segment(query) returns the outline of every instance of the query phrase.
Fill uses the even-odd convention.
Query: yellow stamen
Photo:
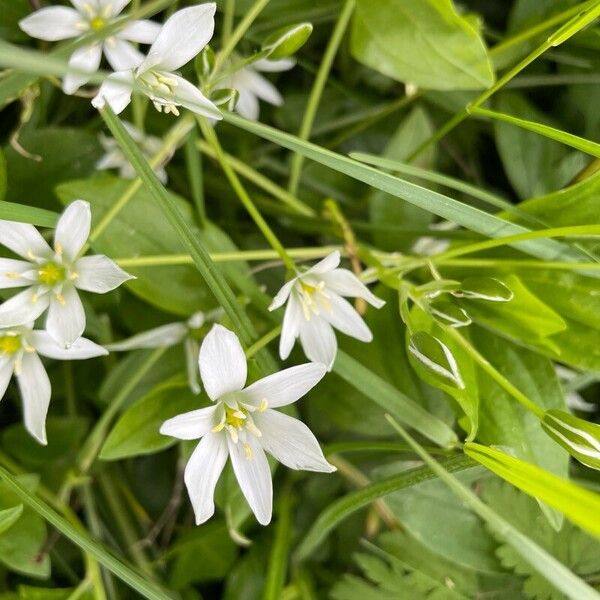
[[[247,460],[251,460],[253,456],[252,448],[247,443],[243,445],[244,452]]]
[[[266,398],[262,398],[258,407],[258,411],[260,412],[264,412],[267,408],[268,406],[268,402]]]

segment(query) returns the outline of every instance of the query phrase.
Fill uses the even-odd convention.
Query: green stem
[[[276,251],[288,270],[295,272],[295,265],[293,260],[263,217],[246,191],[236,174],[227,161],[225,155],[214,130],[203,117],[198,120],[204,136],[214,149],[218,160],[230,184],[241,202],[271,247]]]
[[[197,129],[193,127],[184,145],[185,155],[185,160],[192,197],[195,205],[200,227],[204,228],[206,221],[206,214],[204,193],[202,155],[197,151],[198,138]]]
[[[326,82],[336,55],[346,30],[355,5],[355,0],[346,0],[327,46],[307,102],[298,136],[301,140],[308,140]],[[292,159],[288,189],[291,194],[296,195],[298,189],[304,157],[296,152]]]
[[[280,335],[283,326],[277,326],[270,331],[258,340],[251,346],[246,350],[245,354],[247,359],[249,359],[260,350]]]
[[[221,34],[221,46],[225,46],[230,38],[233,29],[233,25],[235,13],[235,0],[225,0],[225,5],[223,13],[223,18]]]
[[[552,261],[546,262],[542,261],[528,260],[490,259],[460,259],[438,260],[432,256],[429,260],[437,265],[461,267],[491,269],[495,268],[504,269],[527,269],[558,270],[577,271],[596,270],[600,270],[600,263],[578,263],[562,261]]]

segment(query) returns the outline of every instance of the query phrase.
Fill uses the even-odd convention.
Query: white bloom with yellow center
[[[83,306],[79,297],[78,290],[100,293],[107,293],[133,277],[129,275],[105,255],[79,256],[90,234],[91,214],[89,203],[82,200],[75,200],[65,210],[59,219],[54,236],[54,243],[52,248],[33,225],[23,223],[0,220],[0,243],[24,259],[0,258],[0,289],[27,287],[0,305],[0,328],[13,327],[33,322],[47,310],[46,331],[63,347],[69,347],[83,334],[86,322]]]
[[[246,387],[247,367],[245,355],[236,335],[217,323],[204,340],[200,350],[199,363],[202,382],[209,398],[214,402],[212,406],[182,414],[166,421],[161,428],[161,433],[185,440],[201,438],[186,467],[184,478],[193,507],[197,524],[203,523],[214,514],[214,490],[228,457],[245,498],[259,522],[264,525],[271,521],[273,498],[271,475],[265,451],[289,468],[330,473],[336,469],[326,461],[315,437],[304,423],[273,409],[291,404],[303,396],[319,382],[326,372],[323,366],[315,363],[296,366],[266,377]]]
[[[108,354],[106,349],[85,338],[79,338],[68,350],[62,347],[45,331],[32,330],[32,323],[14,328],[0,329],[0,400],[4,396],[11,377],[15,374],[22,399],[25,428],[42,444],[47,444],[45,422],[51,395],[51,387],[49,379],[38,353],[47,357],[60,360],[81,360]]]
[[[63,81],[63,89],[65,93],[72,94],[88,82],[92,74],[98,71],[103,51],[110,66],[116,71],[134,68],[143,61],[144,56],[132,43],[150,44],[155,41],[161,28],[160,24],[149,20],[133,20],[101,43],[96,43],[76,49],[69,59],[69,66],[90,74],[71,73],[66,75]],[[20,28],[32,37],[48,41],[56,41],[79,37],[91,31],[100,31],[112,23],[131,0],[70,0],[73,7],[57,6],[46,7],[38,10],[19,22]]]
[[[338,268],[340,261],[340,253],[335,251],[306,271],[299,273],[282,287],[268,309],[273,311],[287,303],[284,317],[279,349],[280,357],[284,360],[288,357],[298,336],[305,354],[310,360],[322,363],[331,371],[337,351],[337,343],[334,328],[352,337],[364,342],[371,342],[372,333],[362,318],[352,305],[342,297],[361,298],[376,308],[382,307],[386,302],[375,296],[350,270]]]
[[[149,97],[158,111],[178,115],[178,107],[182,106],[196,113],[215,119],[221,119],[221,114],[217,107],[204,96],[198,88],[175,72],[198,54],[211,39],[214,31],[214,15],[217,7],[213,2],[183,9],[176,12],[166,21],[144,60],[135,69],[121,70],[110,75],[102,84],[97,95],[92,101],[93,106],[101,110],[107,103],[115,113],[119,114],[129,105],[134,87]]]

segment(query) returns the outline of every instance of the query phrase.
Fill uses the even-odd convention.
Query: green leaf
[[[11,508],[0,510],[0,536],[10,529],[15,522],[20,518],[23,512],[23,506],[24,505],[20,504]]]
[[[200,398],[191,391],[186,382],[179,380],[163,383],[155,388],[128,408],[120,417],[109,434],[103,446],[99,457],[103,460],[115,460],[154,453],[174,445],[178,440],[159,434],[160,427],[164,421],[179,414],[201,407]]]
[[[464,452],[469,456],[521,490],[534,497],[561,511],[566,517],[586,531],[600,538],[600,522],[597,517],[600,512],[600,495],[558,477],[538,467],[495,449],[471,442],[467,442],[464,446]]]
[[[5,199],[7,187],[7,173],[6,160],[3,152],[0,148],[0,201],[3,201]]]
[[[432,304],[428,307],[428,311],[434,319],[443,325],[447,325],[455,328],[467,326],[471,324],[472,320],[464,309],[455,305],[451,302],[445,301],[440,301]]]
[[[429,439],[442,446],[452,446],[456,441],[456,435],[446,424],[429,413],[413,400],[404,394],[344,352],[339,349],[333,370],[339,376],[388,412],[394,415],[400,420],[416,430]]]
[[[47,210],[4,201],[0,203],[0,218],[3,220],[8,220],[33,224],[42,227],[55,227],[59,216],[57,213]],[[1,177],[1,163],[0,165],[0,179]],[[0,196],[2,195],[0,190]]]
[[[600,425],[583,420],[570,414],[563,410],[550,409],[544,413],[541,423],[544,431],[581,463],[591,468],[600,470]]]
[[[329,533],[333,529],[349,516],[380,498],[391,493],[436,477],[427,466],[411,468],[404,472],[370,484],[336,500],[325,509],[312,524],[310,528],[302,539],[296,550],[296,559],[301,560],[309,556],[323,541]],[[451,472],[462,470],[473,466],[473,462],[465,456],[456,456],[446,460],[444,464],[446,469]]]
[[[3,17],[0,21],[0,39],[12,42],[21,42],[29,39],[28,35],[18,27],[18,22],[25,17],[31,12],[31,4],[26,0],[0,0],[0,13]]]
[[[487,88],[493,84],[494,76],[485,45],[472,19],[459,16],[451,0],[424,0],[416,4],[410,0],[391,0],[373,3],[369,0],[358,0],[354,17],[351,44],[354,57],[368,66],[396,80],[412,83],[425,89],[444,90],[466,90]]]
[[[313,31],[313,27],[311,23],[300,23],[294,25],[282,27],[271,34],[265,39],[262,45],[262,50],[266,52],[269,60],[276,60],[288,57],[297,52],[306,42]]]
[[[459,289],[453,293],[454,296],[463,298],[483,300],[493,302],[510,302],[514,297],[514,293],[506,284],[496,278],[486,277],[468,277],[462,281]]]

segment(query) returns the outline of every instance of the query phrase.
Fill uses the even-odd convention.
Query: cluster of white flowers
[[[107,350],[82,337],[87,322],[78,290],[106,294],[132,277],[104,255],[81,256],[90,233],[91,215],[89,204],[82,200],[76,200],[67,207],[57,223],[53,246],[49,245],[36,228],[29,224],[0,220],[0,243],[22,259],[0,258],[0,289],[26,288],[11,297],[0,305],[0,398],[4,395],[12,374],[16,375],[24,406],[24,419],[26,428],[41,444],[46,444],[45,420],[51,395],[50,382],[37,353],[59,360],[84,359],[107,354]],[[46,312],[45,331],[33,330],[33,323]]]
[[[67,207],[57,225],[52,248],[32,225],[0,221],[0,243],[26,260],[0,258],[0,288],[26,287],[0,306],[0,391],[3,395],[14,371],[23,397],[25,426],[41,443],[46,443],[45,422],[50,396],[50,383],[37,353],[56,359],[82,359],[117,351],[184,344],[189,384],[194,393],[200,393],[199,376],[212,405],[167,420],[160,432],[184,440],[201,439],[185,469],[185,480],[198,525],[214,514],[214,489],[228,457],[244,494],[259,523],[268,524],[272,513],[272,481],[265,451],[289,468],[325,472],[336,470],[325,459],[317,441],[304,423],[274,409],[292,404],[314,387],[333,366],[338,346],[334,329],[367,343],[373,336],[357,310],[343,297],[361,298],[378,309],[384,304],[350,270],[339,268],[341,254],[334,252],[310,268],[299,272],[280,289],[269,309],[274,310],[286,304],[279,350],[282,361],[288,358],[298,336],[310,363],[294,366],[246,386],[247,367],[245,354],[236,335],[216,322],[199,345],[205,324],[218,321],[224,312],[220,309],[207,314],[197,313],[184,322],[170,323],[103,348],[82,337],[85,327],[85,314],[77,289],[105,294],[131,277],[105,256],[83,256],[90,229],[90,207],[79,199]],[[114,25],[114,32],[100,42],[76,49],[68,64],[77,71],[64,77],[63,89],[72,94],[98,70],[103,52],[114,71],[102,84],[91,104],[100,109],[108,104],[116,114],[122,112],[130,102],[133,91],[145,92],[158,111],[178,115],[180,106],[212,119],[221,119],[221,112],[198,88],[175,72],[203,50],[213,36],[216,5],[210,2],[177,11],[161,26],[151,21],[132,21],[120,29],[115,20],[130,0],[71,0],[73,7],[51,7],[38,10],[19,23],[24,31],[35,37],[50,41],[73,38]],[[260,99],[277,106],[283,102],[280,93],[260,72],[284,71],[294,67],[294,60],[260,60],[224,76],[216,86],[238,90],[237,110],[248,119],[258,119]],[[106,153],[96,166],[100,169],[118,168],[124,178],[135,174],[114,140],[101,138]],[[155,154],[160,143],[127,124],[129,133],[147,155]],[[44,331],[33,330],[33,323],[48,310]],[[151,45],[145,57],[131,42]],[[157,174],[164,181],[167,175],[161,169]]]

